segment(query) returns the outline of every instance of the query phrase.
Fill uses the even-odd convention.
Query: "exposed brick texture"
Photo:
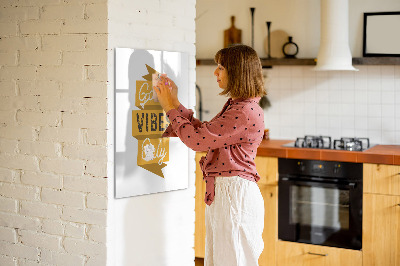
[[[94,170],[95,165],[107,165],[106,131],[107,103],[107,0],[82,0],[76,1],[54,0],[1,0],[0,5],[0,184],[0,265],[91,265],[94,261],[103,266],[106,262],[105,234],[106,230],[107,196],[107,180],[101,177],[106,170]]]

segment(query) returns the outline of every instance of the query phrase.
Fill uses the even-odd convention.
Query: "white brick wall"
[[[188,189],[121,199],[114,199],[113,159],[114,141],[113,130],[109,130],[107,138],[109,146],[109,165],[108,174],[104,174],[104,166],[94,163],[85,171],[99,175],[109,176],[108,209],[108,265],[152,265],[163,266],[174,265],[181,266],[194,265],[194,204],[195,188],[194,183],[195,177],[194,173],[195,165],[193,152],[189,154],[189,185]],[[195,27],[195,10],[196,0],[162,0],[158,1],[126,0],[114,0],[108,2],[109,10],[109,29],[108,78],[109,82],[108,97],[110,99],[108,124],[113,126],[114,114],[114,53],[116,47],[186,52],[189,56],[189,108],[193,108],[195,101]],[[100,241],[98,237],[93,235],[93,226],[89,232],[89,239]],[[97,79],[94,68],[90,68],[87,75]],[[87,204],[93,204],[92,199],[88,195]]]
[[[95,265],[106,265],[105,235],[106,231],[107,193],[106,164],[107,160],[106,134],[107,94],[107,0],[82,0],[78,1],[40,0],[1,0],[0,5],[0,192],[0,265]]]

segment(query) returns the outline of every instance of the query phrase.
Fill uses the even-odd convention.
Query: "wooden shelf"
[[[278,65],[316,65],[316,59],[312,58],[274,58],[270,59],[264,58],[260,58],[263,67],[270,67]],[[352,62],[354,66],[355,65],[400,65],[400,57],[363,57],[359,58],[353,58]],[[196,59],[196,65],[216,65],[213,59]]]
[[[352,63],[353,61],[353,65],[400,65],[400,57],[362,57],[360,58],[353,58]]]

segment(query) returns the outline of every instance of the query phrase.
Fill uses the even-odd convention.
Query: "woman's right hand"
[[[174,108],[178,108],[180,104],[179,100],[178,99],[178,88],[172,79],[171,79],[167,77],[163,77],[161,78],[163,82],[168,82],[168,83],[171,88],[171,96],[173,104],[176,107]]]

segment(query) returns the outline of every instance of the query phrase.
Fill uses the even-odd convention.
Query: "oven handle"
[[[288,182],[295,185],[304,185],[313,186],[317,185],[320,187],[335,187],[349,189],[353,189],[357,186],[355,182],[346,182],[324,181],[306,180],[297,178],[281,177],[279,181]]]

